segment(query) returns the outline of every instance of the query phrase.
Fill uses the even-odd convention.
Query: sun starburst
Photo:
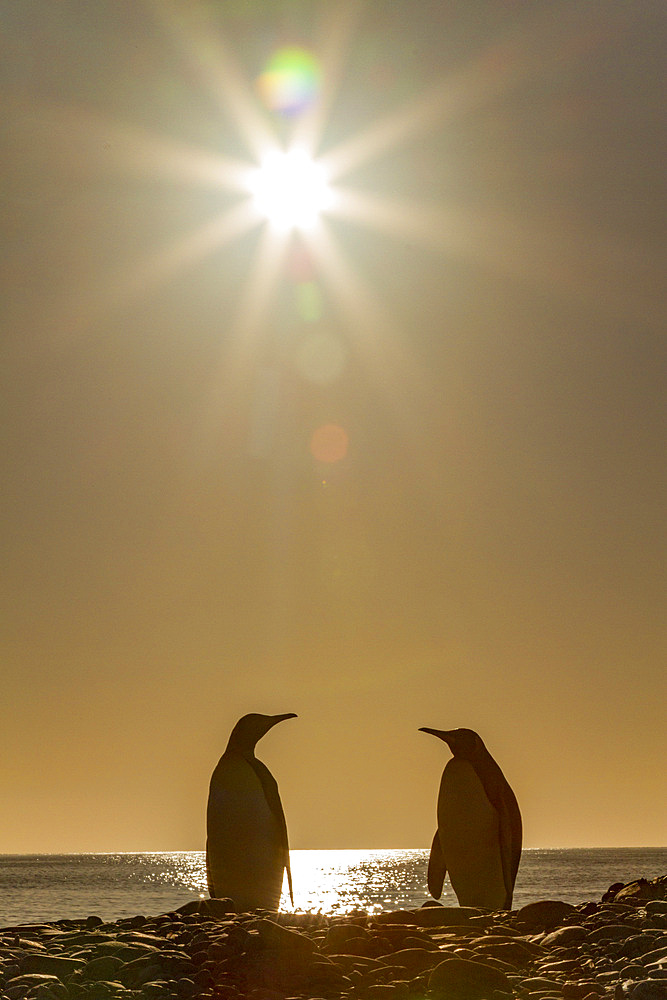
[[[601,289],[610,305],[643,315],[652,303],[615,301],[607,289],[615,287],[608,260],[595,233],[577,233],[581,259],[588,261],[585,282],[576,263],[564,268],[557,232],[549,220],[521,221],[466,210],[462,205],[430,204],[415,194],[402,200],[353,190],[354,173],[445,122],[454,120],[501,96],[562,61],[579,29],[575,18],[536,16],[530,32],[507,33],[473,59],[437,79],[423,91],[322,152],[320,148],[353,37],[358,5],[344,2],[329,10],[315,46],[318,56],[291,48],[272,60],[253,88],[219,30],[212,32],[208,23],[198,23],[192,7],[162,1],[151,4],[156,20],[188,63],[202,88],[234,122],[250,155],[247,160],[225,157],[134,128],[59,110],[60,119],[75,119],[89,132],[102,134],[109,146],[118,150],[116,167],[129,172],[153,173],[233,195],[233,204],[214,212],[212,218],[141,260],[129,261],[86,295],[80,289],[76,307],[82,323],[90,316],[167,281],[173,274],[239,239],[255,227],[268,224],[280,238],[265,240],[246,285],[262,296],[272,295],[292,231],[298,231],[347,318],[362,335],[372,334],[381,316],[383,329],[391,331],[391,318],[361,276],[347,268],[326,217],[351,221],[392,239],[405,240],[438,254],[473,256],[493,269],[516,274],[535,283],[559,286],[570,294],[599,302]],[[236,326],[245,330],[267,315],[268,302],[249,304],[243,292],[237,304]],[[619,259],[617,268],[632,267],[632,260]],[[277,128],[271,119],[285,111]]]
[[[261,216],[280,229],[307,229],[312,226],[319,215],[332,205],[332,195],[323,166],[314,160],[303,149],[291,149],[284,152],[276,150],[269,152],[264,158],[260,166],[250,175],[249,184],[255,207]]]

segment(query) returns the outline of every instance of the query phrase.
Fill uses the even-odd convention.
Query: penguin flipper
[[[287,874],[289,893],[292,906],[294,905],[291,870],[290,863],[289,849],[286,853],[286,862],[285,866]]]
[[[216,895],[215,888],[213,884],[209,865],[208,861],[209,857],[209,842],[207,836],[206,847],[206,857],[207,865],[206,863],[207,873],[207,885],[210,897],[214,899]]]
[[[436,829],[432,844],[429,858],[427,874],[427,883],[429,891],[434,899],[439,899],[442,893],[446,871],[446,867],[438,832]]]
[[[280,847],[282,852],[284,868],[287,872],[290,897],[293,906],[293,897],[288,836],[286,822],[276,780],[264,763],[256,758],[252,762],[252,766],[260,780],[268,805],[278,824],[280,841]]]
[[[522,828],[520,812],[513,793],[508,788],[509,794],[505,796],[498,809],[499,817],[499,834],[501,861],[506,894],[504,909],[511,909],[514,888],[521,855],[522,839]]]

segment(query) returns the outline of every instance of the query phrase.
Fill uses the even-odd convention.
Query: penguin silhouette
[[[432,844],[428,867],[428,889],[436,900],[441,896],[445,876],[448,871],[459,905],[498,909],[510,909],[521,854],[522,838],[522,822],[517,800],[502,771],[477,733],[468,729],[443,731],[428,728],[418,730],[433,735],[447,743],[453,754],[442,775],[437,806],[437,828]]]
[[[212,774],[208,797],[206,858],[208,886],[211,897],[230,897],[240,913],[260,908],[278,910],[283,881],[283,872],[287,871],[290,897],[293,901],[287,827],[276,781],[266,766],[254,756],[256,743],[277,723],[297,716],[293,713],[270,716],[254,713],[243,716],[233,728],[225,751]]]

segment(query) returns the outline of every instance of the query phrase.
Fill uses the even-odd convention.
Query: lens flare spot
[[[269,110],[288,117],[296,115],[307,109],[317,98],[320,87],[321,73],[318,61],[312,53],[300,47],[293,46],[282,48],[273,53],[264,70],[256,80],[257,91],[264,104]]]
[[[321,294],[318,285],[314,282],[302,282],[296,286],[297,309],[302,320],[309,323],[315,322],[322,317],[322,303]]]
[[[348,435],[343,428],[335,424],[326,424],[316,429],[311,436],[310,450],[314,458],[324,463],[333,464],[345,458],[348,448]]]
[[[316,276],[315,268],[311,253],[303,243],[294,241],[289,250],[286,265],[289,278],[296,284],[314,281]]]

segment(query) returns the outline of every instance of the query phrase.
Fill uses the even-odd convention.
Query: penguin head
[[[231,733],[227,747],[227,751],[232,750],[242,753],[253,753],[256,743],[275,725],[284,720],[297,717],[295,713],[289,713],[278,715],[268,715],[252,713],[244,716],[237,722]]]
[[[447,743],[455,757],[471,760],[478,756],[480,752],[485,750],[485,745],[477,733],[469,729],[461,728],[453,730],[445,731],[422,727],[419,731],[425,732],[435,736]]]

